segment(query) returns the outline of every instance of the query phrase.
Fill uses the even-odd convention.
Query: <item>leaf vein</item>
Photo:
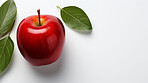
[[[9,9],[10,4],[9,3],[8,9],[5,15],[4,14],[4,19],[3,18],[2,22],[0,26],[0,31],[2,26],[4,24],[2,23],[6,20],[4,20],[6,18],[7,14],[7,13]]]
[[[76,18],[76,17],[72,15],[63,9],[60,9],[63,11],[78,21],[83,24],[89,27],[91,27],[85,23],[84,23]]]

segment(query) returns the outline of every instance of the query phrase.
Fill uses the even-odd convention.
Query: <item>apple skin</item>
[[[18,47],[21,53],[26,60],[30,63],[35,66],[39,66],[46,65],[50,64],[56,61],[60,56],[62,52],[64,46],[65,38],[65,31],[64,27],[62,23],[57,17],[50,15],[42,15],[40,16],[41,20],[42,26],[38,26],[38,17],[37,15],[33,15],[33,16],[28,17],[22,20],[18,27],[17,32],[17,41]]]

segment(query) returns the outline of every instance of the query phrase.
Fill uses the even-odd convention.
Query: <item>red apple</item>
[[[21,21],[17,30],[17,39],[18,47],[21,53],[25,59],[33,65],[38,66],[40,66],[50,64],[56,61],[60,56],[62,52],[64,46],[65,38],[65,31],[64,27],[62,23],[57,17],[49,15],[40,15],[39,9],[38,11],[38,15],[39,16],[35,15],[28,17]]]

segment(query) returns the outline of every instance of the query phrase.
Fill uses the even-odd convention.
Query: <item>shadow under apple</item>
[[[43,76],[47,76],[47,77],[51,75],[51,76],[54,75],[59,74],[60,73],[62,69],[61,69],[63,65],[64,57],[66,54],[65,49],[63,49],[63,51],[61,55],[57,61],[51,64],[42,66],[35,66],[29,65],[31,66],[31,70],[32,68],[34,72],[39,75]]]

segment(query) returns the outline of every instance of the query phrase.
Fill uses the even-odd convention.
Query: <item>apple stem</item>
[[[41,25],[40,14],[40,9],[37,10],[38,14],[39,24],[40,27]]]

